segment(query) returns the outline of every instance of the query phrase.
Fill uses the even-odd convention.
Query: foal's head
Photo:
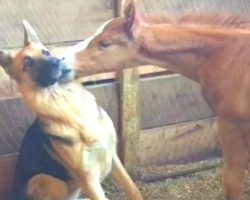
[[[109,71],[117,69],[119,67],[126,67],[131,64],[131,61],[135,62],[136,56],[137,46],[134,41],[135,33],[134,29],[136,25],[137,20],[135,6],[135,0],[129,0],[124,3],[123,11],[122,9],[123,16],[110,20],[106,22],[101,26],[97,30],[93,35],[82,42],[76,45],[70,53],[72,55],[73,52],[73,58],[71,58],[75,67],[77,77],[78,76],[87,75],[93,73]]]

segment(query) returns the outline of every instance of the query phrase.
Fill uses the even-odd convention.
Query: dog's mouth
[[[55,62],[45,61],[38,72],[36,77],[35,80],[40,87],[44,87],[45,88],[53,85],[57,83],[62,84],[68,83],[74,79],[74,72],[73,70],[68,63],[61,60],[62,61]]]
[[[57,83],[61,84],[65,84],[72,81],[74,78],[74,71],[70,68],[67,66],[62,66],[60,67],[58,68],[60,69],[53,69],[49,75],[51,80],[51,85]]]
[[[61,72],[61,76],[58,78],[58,82],[61,83],[67,83],[73,80],[74,78],[74,71],[72,69],[68,68],[67,69],[63,69]]]

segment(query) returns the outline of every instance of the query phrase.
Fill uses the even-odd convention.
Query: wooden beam
[[[139,148],[138,143],[139,145],[140,122],[139,99],[139,72],[137,67],[133,69],[128,69],[120,71],[117,75],[120,79],[119,78],[120,84],[120,94],[119,99],[120,103],[119,110],[120,108],[119,139],[118,152],[121,159],[126,168],[131,169],[138,165],[138,157],[137,153]],[[122,0],[115,0],[115,17],[121,16],[121,10]]]
[[[219,156],[215,158],[201,161],[192,163],[181,164],[177,165],[170,165],[156,166],[140,167],[137,171],[137,176],[135,176],[138,181],[146,183],[147,182],[151,182],[162,181],[168,179],[174,179],[183,176],[191,175],[191,174],[204,171],[218,167],[222,165],[222,160]]]
[[[138,71],[139,75],[141,78],[148,77],[154,77],[156,76],[170,74],[171,72],[159,67],[154,66],[150,65],[146,66],[142,66],[138,67]],[[83,77],[79,79],[79,81],[92,83],[94,84],[97,82],[105,82],[112,80],[116,80],[117,75],[116,72],[107,72],[109,73],[104,73],[88,76]]]
[[[17,154],[11,154],[13,155],[1,156],[0,159],[0,194],[1,200],[8,200],[12,199],[10,197],[12,185],[13,178],[15,166],[17,158]]]
[[[174,124],[182,122],[195,120],[213,116],[214,115],[204,99],[201,95],[200,89],[200,85],[197,83],[181,76],[176,74],[172,75],[169,75],[150,78],[140,79],[140,92],[141,114],[142,119],[141,121],[141,125],[143,129],[147,129],[167,125]]]
[[[169,15],[172,16],[194,13],[229,13],[244,16],[249,16],[250,7],[249,0],[237,0],[239,1],[231,0],[176,0],[162,0],[158,1],[146,0],[137,0],[137,7],[141,13],[154,14],[158,15],[164,13]]]
[[[147,129],[162,126],[209,117],[214,115],[209,107],[200,93],[200,87],[197,83],[178,75],[163,75],[163,76],[140,79],[139,84],[140,84],[139,91],[139,98],[141,109],[141,129]],[[117,128],[118,120],[118,103],[119,99],[117,93],[117,89],[119,86],[118,82],[101,83],[86,86],[96,97],[98,101],[111,116]],[[10,90],[10,84],[6,84],[4,95],[0,89],[0,104],[6,102],[10,97],[14,99],[15,95]],[[9,94],[5,94],[9,92]]]
[[[59,1],[35,0],[25,0],[21,2],[18,0],[8,0],[8,3],[2,3],[0,7],[0,19],[2,19],[0,23],[0,48],[9,48],[21,46],[23,45],[23,30],[21,22],[22,19],[26,19],[31,22],[38,34],[41,40],[45,44],[55,44],[81,40],[85,39],[94,33],[97,28],[106,21],[113,17],[113,8],[111,2],[113,1],[93,0],[66,0],[58,2]]]
[[[122,149],[118,150],[122,153],[121,158],[124,164],[128,168],[132,168],[138,165],[139,136],[140,130],[140,113],[139,104],[140,106],[139,99],[139,78],[138,69],[133,69],[123,70],[120,75],[121,79],[120,86],[120,117],[121,115],[120,122],[120,144]]]
[[[56,1],[38,0],[26,0],[22,1],[16,0],[8,0],[8,3],[1,4],[0,9],[0,19],[2,19],[0,25],[0,48],[9,48],[19,46],[21,46],[23,42],[23,31],[21,23],[21,20],[25,18],[30,21],[38,33],[43,43],[46,44],[65,43],[63,42],[82,40],[93,34],[97,27],[99,27],[101,24],[115,16],[119,16],[120,14],[120,0],[94,0],[73,0],[75,1],[68,0],[60,1],[60,4]],[[212,0],[208,1],[194,0],[169,0],[167,1],[137,0],[138,4],[138,9],[143,13],[149,13],[153,14],[166,13],[170,15],[178,15],[186,13],[193,13],[197,12],[210,13],[232,13],[242,15],[249,16],[250,5],[248,0]],[[114,9],[113,2],[118,3],[116,7],[119,8],[116,12]]]
[[[117,17],[121,16],[121,8],[122,0],[114,0],[114,17]]]
[[[210,157],[214,157],[220,154],[220,150],[219,146],[217,142],[217,118],[206,118],[208,119],[197,120],[184,123],[180,123],[163,127],[154,128],[154,129],[143,130],[140,135],[140,140],[139,145],[140,147],[139,152],[140,166],[160,165],[167,164],[175,164],[193,162],[198,160],[207,159]]]
[[[170,75],[157,77],[141,79],[139,82],[139,95],[140,112],[138,111],[141,117],[141,121],[140,123],[141,129],[150,129],[155,127],[164,126],[205,118],[213,116],[212,112],[200,94],[200,89],[197,83],[193,82],[178,75]],[[28,127],[34,118],[24,105],[21,98],[12,92],[6,95],[1,89],[0,94],[0,155],[14,153],[19,150],[20,143]],[[118,132],[120,132],[118,127],[119,125],[119,100],[117,88],[119,88],[119,83],[115,82],[86,86],[87,89],[94,94],[99,104],[108,112],[112,119]],[[8,83],[6,89],[11,88]]]
[[[0,156],[3,155],[14,153],[18,152],[22,140],[28,128],[34,119],[34,117],[27,109],[23,104],[20,98],[9,98],[4,100],[0,100],[0,152]]]

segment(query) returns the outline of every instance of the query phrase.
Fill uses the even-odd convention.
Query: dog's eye
[[[24,70],[28,68],[32,68],[34,64],[34,60],[30,57],[25,57],[23,61],[23,68]]]
[[[100,47],[102,48],[106,48],[111,46],[113,44],[111,42],[107,41],[101,41],[99,44]]]
[[[42,49],[42,54],[46,56],[49,56],[50,55],[49,51],[48,51],[44,49]]]

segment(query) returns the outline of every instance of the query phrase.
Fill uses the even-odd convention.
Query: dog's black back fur
[[[23,140],[20,151],[16,167],[14,179],[13,181],[12,200],[25,200],[24,192],[27,181],[35,175],[43,173],[44,174],[50,175],[61,180],[66,181],[70,180],[71,178],[65,168],[61,166],[58,162],[53,159],[48,152],[48,148],[50,147],[48,136],[42,129],[42,127],[36,119],[28,130]]]

